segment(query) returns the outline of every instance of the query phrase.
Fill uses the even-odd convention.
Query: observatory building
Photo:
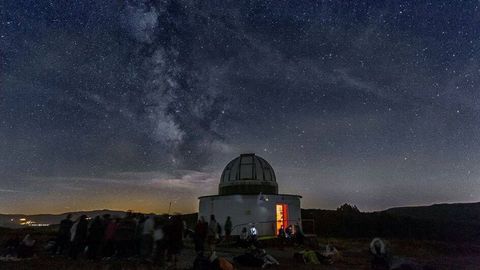
[[[301,196],[297,195],[279,194],[274,170],[266,160],[252,153],[248,154],[242,154],[228,163],[222,173],[219,185],[218,195],[203,196],[199,198],[199,217],[203,216],[207,222],[211,214],[215,215],[217,221],[223,226],[228,216],[230,216],[233,226],[232,235],[239,235],[243,227],[247,228],[252,224],[254,224],[259,235],[276,235],[281,225],[285,228],[290,225],[301,225],[301,215],[300,200]]]

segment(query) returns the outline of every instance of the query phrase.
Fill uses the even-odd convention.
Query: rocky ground
[[[430,269],[480,269],[480,244],[464,243],[453,243],[425,241],[398,240],[389,241],[392,251],[395,256],[413,261]],[[324,239],[319,242],[329,242],[336,246],[342,256],[332,265],[307,265],[297,262],[293,258],[293,253],[301,249],[297,247],[288,247],[284,248],[274,247],[266,247],[267,252],[279,260],[280,266],[270,267],[274,269],[370,269],[370,256],[368,250],[369,239]],[[61,257],[52,257],[40,253],[36,258],[15,262],[0,262],[0,269],[4,270],[33,269],[51,269],[55,270],[66,269],[96,269],[100,270],[129,269],[166,269],[166,267],[161,268],[150,263],[133,260],[105,261],[94,262],[83,259],[74,261]],[[181,258],[176,269],[190,269],[196,254],[187,242],[187,247],[182,251]],[[220,246],[217,250],[217,255],[233,261],[233,257],[244,253],[243,249],[225,246]],[[236,269],[254,269],[236,265]]]

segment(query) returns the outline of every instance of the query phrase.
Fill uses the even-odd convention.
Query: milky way
[[[163,212],[172,200],[175,211],[196,211],[197,196],[215,193],[220,173],[228,161],[243,152],[254,152],[268,160],[275,169],[281,193],[303,194],[303,207],[333,208],[345,202],[355,204],[362,210],[376,210],[393,206],[480,200],[480,13],[478,1],[303,1],[93,1],[3,1],[0,7],[0,212],[64,212],[70,210],[108,208]]]

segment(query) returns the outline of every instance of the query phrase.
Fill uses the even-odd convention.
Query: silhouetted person
[[[222,237],[222,226],[220,225],[221,224],[217,222],[217,233],[218,237],[216,243],[217,245],[220,241],[221,243]]]
[[[5,246],[5,248],[0,255],[1,256],[6,256],[17,257],[18,249],[21,241],[18,235],[11,235],[6,242],[4,248]]]
[[[206,239],[208,231],[208,225],[203,216],[201,216],[197,223],[195,227],[194,237],[195,251],[198,253],[203,253],[204,251],[204,246]]]
[[[293,235],[293,230],[292,225],[290,225],[286,228],[285,232],[286,236],[286,238],[291,239]]]
[[[18,258],[29,258],[33,257],[34,253],[34,248],[36,241],[37,240],[34,240],[30,234],[27,234],[20,244],[19,243],[18,252]]]
[[[104,226],[102,221],[100,217],[98,216],[97,215],[91,223],[88,232],[88,243],[87,258],[90,259],[96,259],[98,254],[101,243],[103,239],[104,231]]]
[[[248,245],[248,235],[247,228],[245,227],[243,227],[240,234],[239,239],[237,244],[241,247],[247,247]]]
[[[183,248],[183,223],[180,215],[174,215],[171,219],[167,227],[166,234],[165,234],[167,242],[167,257],[169,261],[173,259],[174,267],[175,267],[178,260],[178,256]]]
[[[210,217],[210,221],[208,225],[207,239],[210,251],[212,252],[215,251],[215,246],[220,237],[219,238],[218,231],[218,224],[215,218],[215,215],[211,215]]]
[[[283,225],[281,225],[280,230],[279,228],[277,236],[280,238],[285,238],[286,235],[285,230]]]
[[[132,256],[134,251],[135,245],[135,234],[136,224],[134,219],[132,213],[128,212],[126,217],[120,221],[115,236],[116,234],[118,256],[124,258]]]
[[[295,232],[294,236],[295,240],[298,245],[303,245],[305,236],[304,236],[303,232],[298,224],[296,225],[295,226]]]
[[[143,232],[144,222],[145,222],[147,218],[142,214],[138,213],[134,215],[134,220],[136,225],[135,229],[134,238],[134,250],[133,254],[136,256],[142,256],[143,258],[142,250]]]
[[[277,236],[280,242],[281,247],[282,249],[285,244],[286,235],[285,230],[283,225],[282,224],[279,230],[278,229],[278,234]]]
[[[371,269],[379,269],[377,270],[389,269],[390,261],[390,257],[388,253],[387,248],[385,243],[382,239],[378,238],[375,238],[371,241],[370,246],[370,251],[373,256],[372,258],[371,265]]]
[[[165,223],[163,219],[159,217],[154,219],[155,223],[155,227],[153,235],[154,246],[153,257],[154,262],[159,266],[163,266],[165,261],[166,241],[165,233],[164,229],[165,227]]]
[[[141,245],[141,256],[144,258],[149,258],[151,257],[154,243],[153,236],[155,228],[155,221],[153,216],[148,216],[143,222],[141,228],[142,228]]]
[[[118,217],[114,219],[110,219],[107,221],[104,236],[104,244],[102,252],[103,257],[111,257],[115,254],[116,244],[116,234],[118,227],[119,221]]]
[[[248,231],[248,241],[250,245],[252,245],[256,246],[257,242],[257,230],[254,224],[251,224],[250,229]]]
[[[225,240],[229,241],[230,237],[233,227],[232,223],[231,218],[232,217],[228,216],[225,223],[224,227],[225,235]]]
[[[111,215],[109,214],[105,214],[102,216],[102,220],[101,218],[104,228],[108,227],[107,226],[107,225],[109,222],[111,218]]]
[[[70,235],[71,237],[70,231],[73,224],[73,222],[71,219],[71,214],[68,214],[65,219],[64,219],[60,222],[59,229],[56,242],[57,242],[57,254],[61,255],[65,253],[65,252],[68,248],[70,243]]]
[[[71,243],[70,254],[71,259],[76,259],[79,253],[83,251],[85,247],[87,238],[88,224],[87,217],[86,215],[82,215],[78,220],[72,227],[73,230],[74,228],[74,233],[72,236],[73,239]]]

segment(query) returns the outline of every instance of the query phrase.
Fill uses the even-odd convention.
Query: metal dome
[[[243,154],[229,162],[223,171],[220,181],[219,188],[219,195],[242,194],[257,194],[261,193],[266,194],[278,194],[278,188],[274,171],[270,164],[264,159],[252,153],[247,154]]]

